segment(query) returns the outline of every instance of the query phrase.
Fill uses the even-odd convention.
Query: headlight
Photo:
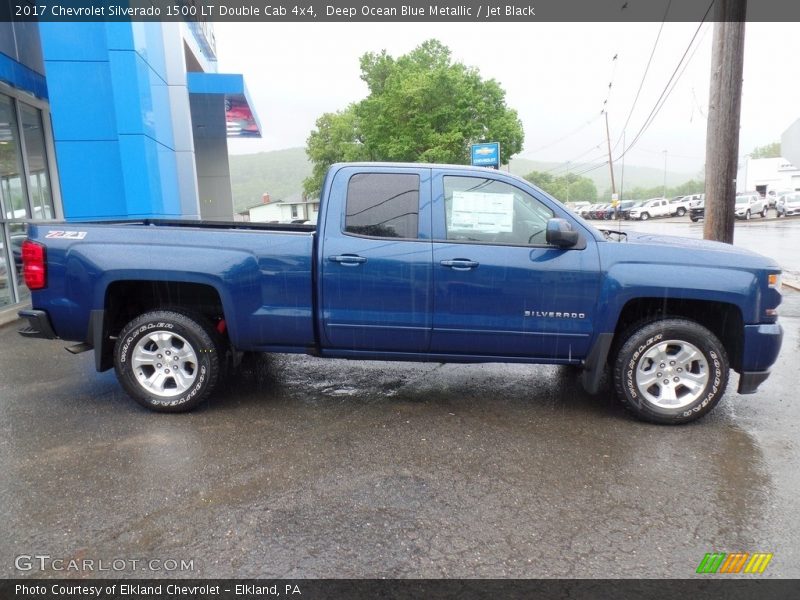
[[[782,273],[773,273],[768,275],[768,283],[769,287],[777,290],[780,292],[782,289]]]

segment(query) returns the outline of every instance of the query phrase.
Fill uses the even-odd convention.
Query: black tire
[[[645,221],[649,219],[650,217],[649,213],[645,212],[640,215],[640,220]]]
[[[147,312],[133,320],[124,327],[117,340],[114,351],[114,360],[117,377],[125,391],[145,408],[160,412],[184,412],[194,408],[213,391],[219,379],[221,363],[224,359],[219,336],[210,324],[201,317],[187,313],[165,310]],[[153,339],[160,336],[160,340]]]
[[[686,209],[683,207],[679,207],[677,210],[677,216],[679,217],[683,217],[686,213]]]
[[[688,423],[700,418],[713,409],[725,392],[729,374],[729,363],[724,346],[712,332],[696,322],[680,318],[663,318],[658,320],[640,323],[623,334],[620,347],[614,360],[613,379],[618,398],[639,418],[654,423],[675,425]],[[683,351],[690,353],[697,350],[697,357],[683,362]],[[659,364],[659,356],[668,358]],[[645,389],[651,377],[656,379]],[[696,391],[690,390],[689,385],[696,386]],[[674,403],[669,396],[674,396]]]
[[[768,210],[767,207],[765,207],[762,212],[761,215],[762,218],[766,218],[768,214]]]
[[[747,210],[745,216],[745,220],[750,220],[751,218],[751,214],[750,210]]]
[[[695,223],[699,221],[699,218],[695,217],[690,217],[690,220]]]

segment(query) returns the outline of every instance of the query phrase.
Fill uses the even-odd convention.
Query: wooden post
[[[607,134],[608,152],[609,162],[611,181],[612,190],[612,194],[616,194],[615,180],[614,175],[613,164],[611,150],[610,141],[610,137],[607,112],[605,112],[605,121]]]
[[[740,118],[746,8],[746,0],[716,0],[707,131],[705,175],[706,179],[705,200],[704,238],[733,244],[734,231],[736,183],[738,162]]]

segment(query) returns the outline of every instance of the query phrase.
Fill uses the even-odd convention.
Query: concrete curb
[[[18,311],[23,309],[30,308],[30,303],[26,304],[18,304],[6,309],[0,310],[0,326],[4,326],[19,320]]]
[[[795,291],[800,291],[800,281],[796,280],[788,280],[784,277],[783,283],[782,281],[783,286],[787,287]]]

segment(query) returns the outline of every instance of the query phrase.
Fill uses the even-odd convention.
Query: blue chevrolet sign
[[[471,164],[475,166],[483,166],[499,168],[500,164],[500,148],[499,143],[495,142],[489,143],[473,144],[471,147]]]

